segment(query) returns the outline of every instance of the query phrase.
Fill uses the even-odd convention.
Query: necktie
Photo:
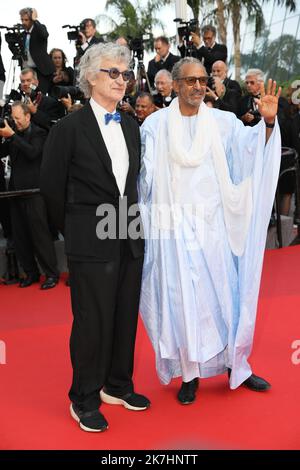
[[[109,113],[105,114],[105,122],[106,126],[111,120],[113,120],[118,123],[122,122],[121,121],[121,116],[119,112],[115,112],[114,114]]]

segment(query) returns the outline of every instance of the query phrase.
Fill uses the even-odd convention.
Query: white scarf
[[[228,239],[232,252],[239,257],[243,254],[252,213],[252,186],[251,177],[248,177],[240,183],[236,185],[232,183],[226,157],[217,123],[210,110],[203,102],[199,108],[197,118],[196,131],[190,152],[184,147],[183,118],[180,111],[178,97],[172,101],[168,109],[167,123],[168,131],[168,142],[169,156],[164,155],[166,134],[163,129],[163,119],[161,119],[160,129],[158,130],[157,149],[159,156],[156,178],[156,191],[155,203],[160,204],[168,204],[172,206],[178,202],[178,192],[180,173],[180,167],[198,167],[207,153],[211,153],[219,185]],[[171,164],[171,174],[167,175],[167,158]],[[176,227],[176,214],[173,214],[173,226]],[[168,185],[168,176],[172,178],[171,185]]]

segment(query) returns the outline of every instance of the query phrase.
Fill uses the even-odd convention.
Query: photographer
[[[243,122],[246,126],[254,126],[262,119],[260,114],[255,100],[260,98],[260,89],[261,85],[264,81],[264,76],[263,72],[259,69],[249,69],[246,74],[245,80],[246,88],[248,94],[241,98],[239,105],[238,116]]]
[[[238,82],[234,80],[227,78],[227,65],[222,61],[216,61],[212,67],[212,75],[209,79],[206,96],[213,98],[213,107],[220,109],[224,111],[228,111],[232,112],[237,115],[238,114],[239,102],[242,94],[240,86]]]
[[[156,52],[156,56],[151,60],[149,61],[147,73],[151,87],[154,88],[154,80],[155,76],[159,70],[165,69],[171,72],[174,64],[180,60],[180,57],[172,54],[169,50],[170,46],[169,40],[164,36],[160,36],[154,40],[154,48]]]
[[[55,86],[68,86],[73,85],[74,81],[74,71],[72,67],[67,67],[66,65],[67,59],[65,54],[62,49],[54,48],[50,52],[50,56],[53,63],[55,67],[55,71],[52,77],[49,93],[51,95],[52,88]]]
[[[40,193],[11,200],[11,218],[13,235],[17,256],[27,276],[20,283],[20,287],[28,287],[33,283],[39,281],[40,275],[35,256],[46,275],[46,279],[41,286],[43,290],[55,287],[58,281],[58,273],[56,265],[56,256],[51,234],[49,230],[45,203]],[[5,120],[5,126],[0,129],[0,136],[5,139],[0,148],[0,156],[10,155],[11,169],[11,175],[9,183],[9,190],[21,190],[39,188],[39,178],[43,147],[47,136],[46,131],[31,123],[31,112],[26,104],[17,101],[12,104],[12,116],[14,124]]]
[[[1,100],[3,95],[3,91],[5,80],[5,71],[2,60],[1,51],[0,54],[0,98]],[[0,34],[0,52],[1,50],[1,43],[2,39]]]
[[[27,60],[22,60],[22,68],[29,67],[35,70],[37,73],[40,89],[45,94],[48,92],[52,76],[55,71],[54,65],[47,51],[48,32],[46,26],[40,23],[37,19],[37,10],[30,8],[24,8],[20,10],[21,22],[25,30],[22,34],[24,42],[24,45],[27,56]]]
[[[79,43],[77,49],[77,55],[75,61],[79,62],[81,57],[83,56],[87,49],[93,45],[98,43],[103,42],[101,38],[96,37],[96,24],[94,20],[90,18],[85,18],[80,24],[79,39]]]
[[[13,91],[13,98],[19,100],[27,104],[32,116],[32,121],[37,125],[47,130],[49,130],[53,122],[58,120],[66,114],[65,109],[62,103],[52,97],[43,95],[40,90],[39,83],[36,72],[30,68],[26,68],[21,71],[20,80],[21,82],[19,87],[20,91],[19,93]]]
[[[206,69],[208,75],[211,75],[212,66],[215,61],[220,60],[226,62],[227,58],[227,49],[226,45],[216,43],[216,28],[211,25],[207,25],[202,28],[201,32],[203,37],[203,45],[201,45],[201,36],[195,33],[196,32],[191,32],[191,41],[195,47],[192,55],[198,59],[203,64]],[[183,45],[177,48],[181,51],[181,56],[184,57],[185,55],[185,46]]]

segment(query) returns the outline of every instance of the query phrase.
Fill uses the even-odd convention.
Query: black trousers
[[[98,408],[100,404],[99,391],[105,386],[106,391],[116,396],[121,396],[133,390],[132,376],[133,372],[134,352],[140,294],[143,256],[134,260],[125,240],[121,240],[115,260],[107,262],[83,262],[68,260],[69,266],[72,307],[74,317],[70,341],[70,348],[73,371],[73,380],[69,395],[71,401],[87,412]]]
[[[39,271],[35,258],[35,254],[42,269],[45,273],[47,277],[58,277],[56,254],[52,237],[49,229],[47,215],[46,206],[41,194],[16,200],[12,199],[11,204],[11,215],[13,238],[15,246],[17,257],[24,270],[28,274],[37,274]]]

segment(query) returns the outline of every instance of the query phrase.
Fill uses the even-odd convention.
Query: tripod
[[[133,60],[132,58],[133,65],[133,70],[135,67],[135,58],[137,58],[137,71],[136,78],[137,88],[137,92],[145,91],[145,84],[143,80],[144,80],[145,78],[147,87],[150,93],[152,94],[151,86],[150,85],[149,78],[146,71],[145,66],[143,62],[143,54],[140,54],[139,51],[134,51]]]
[[[10,63],[8,75],[4,88],[4,96],[5,98],[9,96],[10,94],[10,90],[15,90],[19,87],[16,81],[17,77],[17,68],[18,66],[21,71],[21,68],[20,59],[13,56]],[[19,75],[18,73],[18,77],[19,79]]]

